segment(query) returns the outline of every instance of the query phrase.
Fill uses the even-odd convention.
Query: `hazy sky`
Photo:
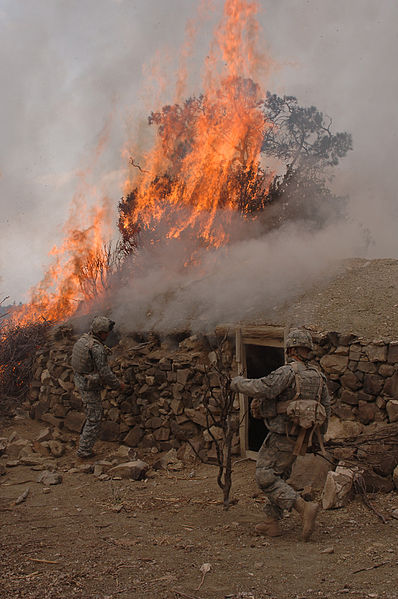
[[[162,100],[173,99],[172,78],[187,19],[194,17],[199,1],[190,0],[0,0],[1,143],[0,148],[0,293],[18,301],[25,298],[25,291],[41,278],[49,250],[60,238],[72,197],[78,186],[78,172],[92,166],[97,142],[106,123],[109,127],[109,136],[104,152],[95,165],[91,178],[116,204],[121,195],[124,160],[122,150],[128,136],[135,135],[138,141],[145,113],[157,106],[154,90],[146,84],[149,65],[167,68]],[[297,95],[301,104],[313,104],[333,118],[335,130],[349,130],[354,136],[354,150],[337,171],[335,184],[339,191],[351,193],[351,214],[371,230],[375,243],[371,249],[372,255],[398,257],[396,182],[396,153],[398,121],[396,103],[398,84],[396,67],[398,3],[394,0],[260,0],[263,45],[279,65],[270,82],[272,91]],[[215,22],[208,20],[199,36],[197,66],[205,52]],[[192,90],[199,91],[197,73],[192,65]],[[216,15],[221,11],[223,0],[214,0]]]

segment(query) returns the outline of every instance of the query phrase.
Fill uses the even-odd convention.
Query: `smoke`
[[[180,268],[186,249],[169,244],[156,254],[143,252],[137,259],[141,269],[130,286],[123,288],[114,302],[115,317],[138,327],[179,327],[191,316],[198,327],[209,326],[218,320],[235,320],[287,299],[327,270],[334,260],[360,252],[358,223],[368,230],[373,240],[369,255],[398,257],[395,159],[397,130],[395,56],[398,7],[396,2],[367,0],[264,0],[260,1],[264,45],[279,64],[270,85],[271,91],[296,95],[302,105],[313,104],[333,118],[334,129],[351,131],[355,148],[337,170],[333,185],[337,193],[350,196],[349,221],[328,227],[323,233],[310,234],[299,225],[263,238],[237,241],[231,248],[204,256],[202,265],[182,276]],[[120,155],[132,130],[136,146],[141,146],[144,116],[173,97],[173,86],[168,86],[177,67],[176,51],[182,44],[186,20],[195,16],[196,0],[85,0],[43,0],[31,4],[22,0],[2,0],[0,14],[0,75],[2,83],[1,145],[0,156],[2,211],[0,217],[0,260],[2,292],[19,301],[42,276],[50,248],[59,241],[77,183],[77,173],[89,165],[105,121],[112,115],[110,138],[91,180],[118,205],[127,161]],[[190,63],[188,89],[197,94],[200,68],[215,21],[207,21],[199,38],[196,57]],[[152,87],[144,86],[143,65],[152,65],[160,72],[163,68],[165,86],[155,94]],[[224,1],[215,0],[215,20]],[[132,307],[123,311],[124,302],[130,302]]]
[[[331,225],[325,230],[316,232],[308,230],[306,223],[294,223],[261,237],[251,238],[252,230],[247,239],[243,239],[221,249],[196,253],[197,264],[187,268],[185,264],[190,251],[195,248],[181,239],[171,240],[159,246],[142,251],[134,257],[131,282],[121,287],[112,297],[112,316],[122,330],[149,331],[168,333],[190,329],[199,332],[211,331],[221,323],[234,324],[242,320],[265,319],[272,323],[273,313],[285,303],[297,297],[315,283],[324,282],[333,276],[339,259],[361,252],[363,245],[362,231],[348,223]],[[235,223],[233,232],[238,239],[246,233],[244,224]]]

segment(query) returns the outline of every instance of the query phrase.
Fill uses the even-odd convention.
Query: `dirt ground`
[[[322,331],[337,331],[341,333],[353,333],[371,340],[385,338],[394,340],[398,338],[398,305],[397,301],[398,279],[398,260],[390,259],[380,259],[368,260],[359,258],[343,260],[324,274],[323,278],[308,288],[301,297],[287,305],[275,309],[269,319],[275,324],[279,323],[284,326],[288,323],[309,326]]]
[[[321,513],[317,530],[309,544],[299,540],[300,522],[296,514],[287,514],[283,522],[284,536],[275,539],[253,536],[253,526],[262,520],[262,497],[258,494],[254,480],[254,462],[240,461],[234,465],[233,497],[238,501],[228,512],[223,511],[215,478],[216,467],[192,462],[177,472],[166,471],[154,472],[144,481],[116,480],[100,480],[92,474],[69,471],[77,462],[73,451],[55,461],[57,470],[63,477],[63,483],[49,487],[48,493],[37,479],[40,473],[27,466],[8,467],[0,480],[1,554],[0,599],[28,598],[139,599],[298,599],[355,597],[360,598],[398,598],[398,520],[391,517],[392,510],[398,508],[398,492],[371,497],[372,504],[387,517],[386,525],[358,499],[345,508]],[[23,438],[35,439],[42,425],[33,421],[21,419],[10,423],[0,431],[0,436],[6,436],[15,430]],[[114,445],[101,443],[97,445],[97,459],[105,458],[115,449]],[[29,487],[29,493],[25,501],[15,506],[15,501]],[[200,569],[205,564],[210,564],[210,570],[203,576]]]

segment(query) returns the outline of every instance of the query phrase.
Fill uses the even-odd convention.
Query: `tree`
[[[329,187],[333,169],[352,147],[352,136],[346,132],[332,133],[332,120],[313,106],[301,107],[295,97],[268,93],[265,100],[258,101],[258,86],[250,79],[237,79],[233,83],[236,97],[240,100],[240,110],[254,111],[255,118],[247,119],[248,124],[241,139],[234,146],[234,156],[228,165],[228,175],[222,186],[217,199],[218,209],[232,205],[245,218],[260,218],[265,231],[277,227],[290,220],[303,220],[317,228],[343,212],[344,198],[335,197]],[[167,205],[169,195],[184,197],[185,187],[183,168],[196,144],[200,143],[198,122],[205,116],[210,127],[225,122],[225,126],[218,129],[228,143],[228,108],[201,95],[188,98],[184,103],[167,106],[149,116],[148,125],[157,127],[157,133],[164,156],[163,171],[157,174],[150,182],[146,192],[157,205]],[[119,227],[124,243],[132,249],[140,244],[139,238],[142,230],[149,231],[150,244],[159,241],[159,233],[156,229],[156,222],[147,221],[144,226],[139,219],[128,219],[135,211],[139,188],[134,188],[119,204]],[[253,160],[253,148],[259,132],[263,131],[261,154],[257,160]],[[198,195],[203,188],[198,184]]]
[[[300,170],[323,177],[326,168],[337,166],[339,162],[352,148],[352,136],[346,132],[340,132],[333,134],[331,130],[332,120],[313,106],[307,107],[300,107],[296,98],[292,96],[286,96],[280,97],[269,92],[263,106],[266,119],[273,124],[265,133],[262,151],[268,156],[274,156],[283,162],[288,172],[296,172]]]
[[[314,106],[300,107],[296,98],[292,96],[279,96],[268,92],[263,108],[266,119],[274,125],[266,131],[261,151],[268,157],[272,157],[279,161],[281,173],[276,174],[269,191],[269,199],[273,206],[271,227],[277,226],[289,220],[300,219],[319,227],[332,218],[338,217],[344,210],[346,199],[334,196],[329,187],[333,169],[352,147],[352,136],[347,132],[332,133],[332,119],[326,116]]]

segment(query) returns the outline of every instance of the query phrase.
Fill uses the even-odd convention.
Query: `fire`
[[[104,254],[104,242],[109,236],[110,218],[109,201],[104,199],[101,206],[95,206],[90,210],[86,210],[83,195],[78,193],[74,199],[70,216],[64,227],[65,236],[61,246],[54,246],[50,253],[52,262],[40,283],[30,290],[30,302],[12,313],[11,320],[13,324],[24,325],[42,320],[50,322],[59,322],[73,315],[82,302],[87,308],[94,296],[102,294],[106,286],[107,270],[99,272]],[[87,226],[81,226],[85,219],[89,223]],[[97,273],[93,267],[97,266]]]
[[[194,235],[202,245],[217,247],[228,243],[228,228],[232,215],[238,211],[245,213],[242,203],[242,188],[249,190],[257,183],[261,147],[265,132],[269,126],[260,107],[265,93],[254,80],[260,66],[264,66],[265,60],[257,51],[258,24],[256,18],[258,2],[243,0],[226,0],[222,22],[216,30],[211,50],[207,58],[203,84],[203,95],[198,98],[190,98],[182,104],[177,103],[151,115],[149,122],[157,127],[158,136],[153,148],[144,158],[145,170],[126,180],[124,192],[127,201],[122,212],[120,227],[125,238],[135,241],[141,232],[153,243],[157,240],[160,228],[168,239],[188,234]],[[176,101],[181,96],[181,76],[177,86]],[[271,182],[271,175],[262,182],[265,187]]]
[[[246,0],[226,0],[220,25],[216,28],[212,45],[205,64],[201,96],[181,101],[186,85],[186,59],[192,46],[195,27],[190,23],[180,72],[176,86],[175,103],[151,115],[150,122],[158,131],[154,145],[144,158],[144,168],[134,169],[124,186],[125,203],[119,224],[124,239],[138,243],[139,234],[144,234],[148,243],[156,243],[165,237],[170,239],[188,236],[197,240],[201,247],[217,247],[227,244],[229,226],[234,215],[245,215],[248,211],[244,198],[260,185],[266,191],[273,174],[259,176],[260,152],[265,133],[271,125],[267,122],[261,107],[265,92],[256,81],[259,69],[270,65],[257,51],[258,26],[257,22],[258,2]],[[30,303],[12,315],[15,323],[21,324],[39,321],[62,321],[74,313],[81,302],[89,304],[93,297],[103,294],[107,287],[109,274],[103,266],[106,261],[104,242],[110,238],[110,218],[109,201],[105,200],[88,212],[84,199],[88,193],[97,195],[97,191],[84,185],[84,189],[74,199],[70,218],[64,228],[65,240],[51,251],[52,263],[41,282],[32,290]],[[95,156],[99,155],[106,142],[106,130],[100,140]]]

